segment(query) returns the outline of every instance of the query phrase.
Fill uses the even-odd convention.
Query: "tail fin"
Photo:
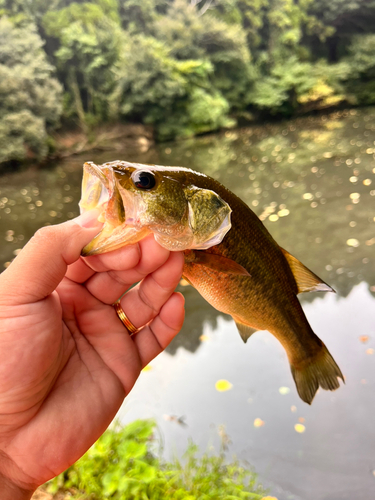
[[[323,389],[332,391],[338,389],[340,385],[338,379],[339,377],[344,383],[344,379],[340,369],[332,357],[325,345],[322,342],[322,348],[318,355],[302,365],[297,367],[291,364],[291,369],[293,377],[295,381],[298,393],[302,400],[311,405],[311,403],[320,385]]]

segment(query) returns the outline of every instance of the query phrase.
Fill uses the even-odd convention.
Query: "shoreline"
[[[50,134],[49,140],[52,144],[50,153],[44,158],[40,160],[30,152],[26,160],[4,163],[0,163],[0,176],[12,172],[27,170],[32,164],[32,168],[42,168],[52,161],[57,161],[84,153],[95,151],[118,151],[126,149],[133,153],[146,153],[157,144],[162,144],[155,140],[154,129],[151,125],[146,125],[134,123],[123,123],[117,122],[97,126],[87,134],[77,127],[70,130],[64,129]],[[342,113],[374,107],[373,105],[366,106],[338,106],[322,109],[316,109],[306,113],[297,113],[290,117],[269,117],[263,119],[259,116],[251,120],[240,121],[234,128],[222,128],[183,139],[176,139],[172,142],[177,142],[199,137],[239,130],[246,127],[268,126],[277,123],[289,122],[300,119],[319,116],[329,116],[336,113]],[[165,144],[171,142],[167,140]]]

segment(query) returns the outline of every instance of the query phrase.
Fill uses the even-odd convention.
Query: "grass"
[[[199,453],[198,447],[190,443],[181,461],[177,459],[167,462],[159,458],[157,450],[160,440],[155,438],[155,422],[148,420],[138,420],[124,427],[117,425],[107,430],[79,461],[46,485],[46,492],[52,494],[54,498],[66,498],[84,500],[160,500],[164,499],[183,500],[230,500],[239,499],[260,500],[265,498],[266,493],[262,486],[257,484],[257,478],[254,472],[243,467],[237,459],[227,462],[223,450],[217,455]]]

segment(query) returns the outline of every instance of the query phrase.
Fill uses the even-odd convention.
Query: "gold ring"
[[[126,327],[130,334],[130,336],[138,332],[139,328],[135,327],[131,321],[128,318],[122,308],[119,301],[112,305],[113,306],[119,318],[124,325]]]

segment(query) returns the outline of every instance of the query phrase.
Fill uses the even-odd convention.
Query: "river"
[[[336,290],[336,294],[301,294],[300,299],[311,326],[328,347],[345,376],[346,384],[334,393],[319,391],[311,407],[298,399],[283,347],[267,332],[258,332],[244,345],[231,319],[213,309],[189,286],[179,286],[186,298],[186,321],[181,332],[167,349],[143,373],[118,414],[124,423],[140,418],[155,418],[164,440],[164,456],[181,455],[191,438],[203,450],[212,448],[218,451],[223,440],[227,442],[227,453],[251,464],[258,473],[260,481],[279,500],[349,500],[375,497],[375,259],[375,107],[244,128],[176,143],[160,145],[144,153],[122,151],[94,153],[74,157],[47,168],[7,174],[0,178],[0,267],[6,267],[38,227],[63,221],[77,215],[83,161],[90,160],[100,163],[117,159],[189,167],[213,176],[241,197],[260,217],[278,243],[293,254]],[[214,387],[218,380],[229,381],[224,392]]]

